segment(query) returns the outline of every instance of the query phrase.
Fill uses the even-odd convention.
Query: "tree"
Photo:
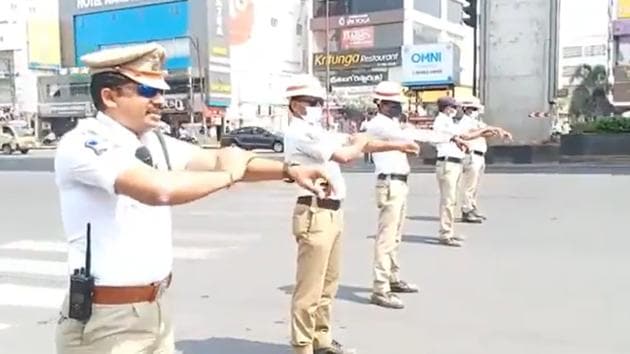
[[[608,80],[608,74],[606,68],[600,64],[593,67],[585,64],[577,68],[570,81],[571,84],[577,81],[577,86],[573,91],[569,108],[569,115],[576,117],[594,118],[593,117],[610,115],[613,111],[613,107],[608,100],[607,96],[611,90],[611,86]]]

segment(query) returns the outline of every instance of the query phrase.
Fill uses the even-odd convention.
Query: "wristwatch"
[[[283,165],[282,173],[284,181],[288,183],[292,183],[296,181],[291,177],[291,176],[289,172],[289,168],[294,166],[298,166],[300,164],[296,163],[292,163],[284,162]]]

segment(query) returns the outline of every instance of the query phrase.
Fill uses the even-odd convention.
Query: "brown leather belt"
[[[159,282],[155,282],[144,286],[95,286],[93,291],[92,302],[95,304],[105,304],[114,305],[127,304],[141,302],[152,302],[161,296],[162,292],[170,286],[172,278],[172,274],[169,274],[165,279]]]
[[[341,201],[333,199],[321,199],[317,198],[310,196],[300,196],[297,200],[298,204],[313,206],[313,199],[315,198],[317,207],[321,208],[335,211],[341,208]]]

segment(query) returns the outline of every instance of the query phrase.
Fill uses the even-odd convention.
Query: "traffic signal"
[[[478,0],[466,0],[468,1],[468,5],[464,5],[463,12],[463,23],[471,27],[476,28],[477,24],[477,8]]]

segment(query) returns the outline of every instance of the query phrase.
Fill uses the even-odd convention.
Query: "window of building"
[[[572,58],[581,57],[582,55],[582,47],[580,46],[568,46],[563,48],[562,52],[563,58]]]
[[[417,23],[415,23],[413,31],[414,35],[413,44],[428,44],[435,43],[439,42],[441,32],[440,30]]]
[[[277,27],[278,23],[278,19],[274,17],[273,17],[270,19],[270,23],[271,27]]]
[[[356,14],[362,14],[370,12],[393,10],[403,8],[403,0],[324,0],[313,0],[313,11],[314,17],[322,17],[326,16],[326,6],[328,2],[328,12],[330,16],[338,16]]]
[[[616,53],[616,65],[630,65],[630,36],[621,36],[617,42]]]
[[[297,36],[301,36],[303,33],[303,25],[301,23],[297,23],[299,24],[296,24],[296,34]]]
[[[440,18],[442,13],[441,10],[441,0],[414,0],[414,9],[435,17]]]
[[[584,56],[601,56],[606,55],[606,46],[604,45],[592,45],[588,46],[584,46]]]
[[[453,23],[460,24],[462,23],[462,15],[463,7],[462,3],[456,0],[448,0],[447,3],[447,19],[448,21]]]
[[[89,84],[87,83],[70,83],[69,85],[70,91],[70,95],[73,96],[85,96],[89,95]]]

